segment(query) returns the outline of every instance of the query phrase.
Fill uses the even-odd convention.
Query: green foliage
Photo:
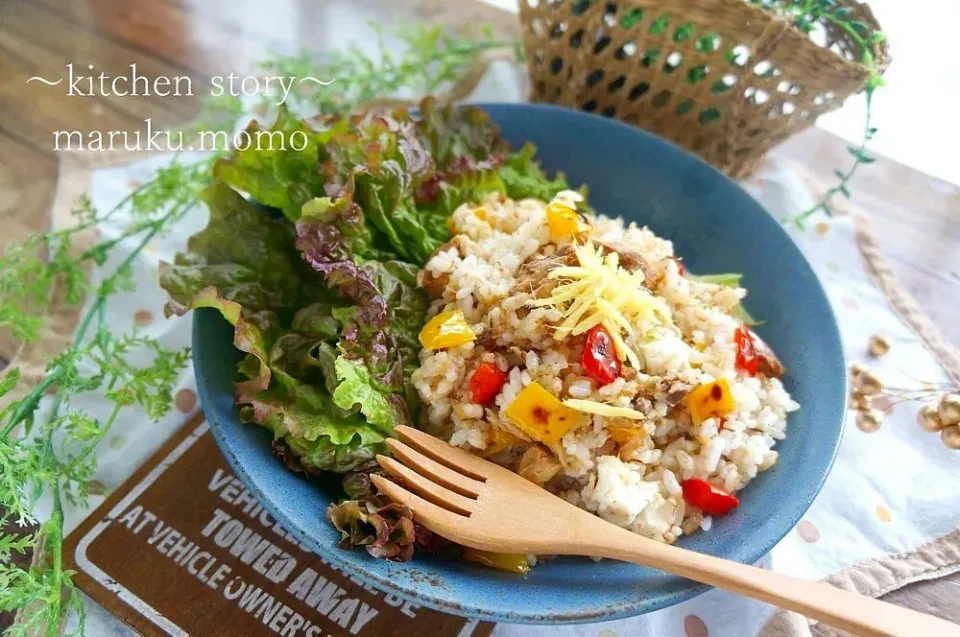
[[[564,173],[557,173],[552,180],[547,178],[540,166],[534,159],[535,149],[533,145],[528,143],[518,151],[507,156],[504,165],[500,170],[500,177],[505,187],[507,196],[517,200],[529,198],[534,198],[549,201],[560,191],[570,189]]]
[[[699,38],[695,45],[696,50],[703,52],[712,52],[718,47],[719,41],[719,36],[715,33],[709,33]]]
[[[628,29],[633,27],[640,23],[643,19],[644,14],[642,8],[634,8],[626,14],[624,16],[621,20],[621,27]]]
[[[690,39],[693,36],[694,30],[692,23],[685,23],[676,29],[673,35],[673,42],[680,43]]]
[[[460,36],[448,32],[440,26],[406,25],[386,34],[379,26],[371,25],[378,43],[378,52],[371,56],[354,44],[342,51],[335,51],[322,62],[306,51],[294,56],[277,56],[257,66],[266,74],[315,78],[334,83],[325,87],[309,83],[298,83],[286,105],[295,115],[331,114],[351,110],[367,101],[402,94],[413,96],[436,93],[460,78],[481,52],[512,47],[519,59],[521,54],[517,43],[497,40],[488,28],[481,28],[478,37]],[[397,54],[386,43],[387,38],[398,38],[402,46]],[[277,101],[278,95],[263,95],[261,106],[265,108]]]
[[[23,623],[8,630],[8,635],[59,635],[61,621],[69,614],[79,620],[76,634],[83,635],[83,608],[69,572],[62,567],[63,502],[83,504],[96,469],[96,450],[124,407],[139,406],[151,420],[159,419],[171,408],[173,385],[190,354],[185,350],[169,350],[142,333],[114,334],[105,324],[107,300],[132,286],[131,265],[152,238],[165,234],[191,209],[211,182],[212,167],[226,148],[194,164],[175,159],[109,211],[96,211],[87,197],[80,200],[74,210],[75,226],[31,237],[0,254],[0,326],[25,344],[37,341],[44,326],[43,316],[56,283],[61,280],[67,304],[88,303],[72,345],[48,363],[43,379],[0,413],[0,526],[12,520],[22,525],[36,524],[33,509],[41,494],[50,494],[53,514],[33,532],[0,533],[0,612],[23,611]],[[381,50],[373,57],[354,47],[319,61],[309,54],[273,57],[259,66],[270,74],[335,80],[328,88],[299,82],[286,107],[302,116],[350,111],[365,101],[401,94],[433,93],[459,78],[483,51],[510,47],[520,55],[518,43],[496,41],[488,29],[475,38],[455,36],[433,26],[411,26],[390,34],[402,44],[398,55],[386,50],[385,34],[375,28]],[[355,447],[338,447],[321,437],[314,444],[302,439],[286,446],[300,457],[295,467],[350,466],[369,459],[370,450],[357,438]],[[207,100],[198,121],[184,131],[235,131],[239,121],[248,115],[239,99],[228,96]],[[83,233],[123,211],[132,219],[116,236],[81,248]],[[105,419],[86,413],[74,398],[85,392],[98,392],[113,405]],[[14,565],[11,557],[33,548],[38,566],[28,570]],[[0,399],[20,382],[16,367],[0,377]],[[279,294],[283,289],[256,288],[257,281],[246,281],[249,294]],[[107,269],[99,283],[94,284],[86,276],[93,265]],[[258,111],[278,101],[278,95],[263,95]],[[308,326],[305,318],[300,327],[308,332],[326,324],[322,319]],[[354,395],[362,406],[371,399],[358,388]],[[184,277],[177,282],[187,289],[196,282]],[[226,273],[241,282],[244,273]],[[383,409],[373,402],[368,409]]]
[[[706,77],[707,69],[705,65],[700,65],[689,68],[687,75],[687,81],[691,84],[697,84]]]
[[[667,14],[660,14],[651,24],[647,32],[651,35],[661,35],[665,33],[669,25],[669,18]]]
[[[0,328],[9,328],[16,339],[26,342],[34,342],[38,337],[43,324],[35,308],[40,307],[49,299],[55,280],[62,278],[68,302],[75,303],[85,294],[87,284],[82,261],[95,261],[100,254],[92,251],[78,264],[73,254],[75,237],[80,233],[91,228],[97,221],[88,198],[83,197],[72,211],[77,223],[74,227],[28,238],[23,244],[10,246],[0,258]]]
[[[20,378],[20,372],[19,368],[11,368],[0,381],[0,399],[15,388]]]
[[[751,0],[753,4],[788,17],[797,29],[805,33],[811,33],[818,29],[842,30],[856,44],[860,54],[860,63],[869,70],[864,88],[866,107],[863,139],[859,145],[849,148],[854,162],[845,170],[836,170],[835,174],[839,180],[838,184],[828,189],[816,205],[783,221],[795,223],[802,231],[808,218],[821,211],[832,217],[832,200],[838,194],[850,198],[849,183],[859,166],[876,161],[867,152],[867,147],[877,130],[872,124],[872,99],[875,90],[885,84],[876,66],[872,47],[886,40],[884,32],[872,30],[866,23],[852,18],[853,11],[851,7],[838,5],[837,0]]]
[[[29,238],[23,245],[11,247],[1,258],[0,315],[23,342],[35,342],[43,326],[43,312],[58,277],[64,282],[66,303],[79,304],[86,296],[92,299],[72,345],[50,361],[42,381],[23,397],[10,403],[0,414],[0,510],[21,525],[35,522],[31,509],[42,492],[53,495],[53,515],[31,535],[0,534],[0,611],[26,610],[26,622],[11,633],[38,631],[54,635],[64,612],[83,613],[68,572],[61,567],[63,524],[62,501],[83,504],[96,468],[94,449],[109,431],[122,407],[137,404],[155,421],[171,408],[173,386],[189,352],[168,350],[154,340],[137,334],[115,335],[104,322],[107,298],[130,287],[130,265],[147,241],[164,232],[187,212],[207,177],[210,161],[189,167],[175,161],[109,211],[100,214],[86,198],[76,207],[77,226]],[[102,240],[82,251],[76,243],[77,235],[116,214],[126,208],[132,220],[116,237]],[[127,239],[139,239],[139,244],[98,285],[92,285],[86,277],[89,265],[105,265],[119,243]],[[72,403],[75,396],[93,390],[101,393],[115,405],[107,418],[99,420]],[[41,553],[41,568],[25,570],[12,564],[11,556],[30,547]],[[10,393],[19,380],[19,370],[14,368],[0,382],[0,396]],[[52,389],[52,403],[39,419],[40,400]],[[144,365],[132,364],[133,357],[150,360]]]
[[[335,362],[336,375],[339,383],[332,396],[335,403],[342,409],[351,410],[358,407],[368,423],[379,428],[391,431],[394,423],[398,421],[395,405],[391,403],[362,360],[347,358],[341,355]]]
[[[872,139],[877,129],[872,126],[872,99],[875,88],[869,82],[865,90],[866,108],[865,127],[862,141],[859,146],[849,146],[848,151],[853,158],[853,162],[846,170],[836,169],[833,174],[839,179],[837,184],[826,191],[818,203],[787,221],[793,221],[800,230],[805,229],[805,221],[818,212],[822,211],[828,216],[832,216],[833,211],[831,204],[834,196],[841,194],[849,200],[850,197],[849,183],[859,166],[874,163],[876,159],[867,153],[867,146]],[[879,76],[874,71],[874,75]]]
[[[317,169],[318,158],[320,150],[317,137],[312,132],[306,122],[291,116],[285,107],[281,107],[274,125],[265,132],[255,120],[246,129],[252,140],[263,134],[276,135],[277,143],[271,142],[270,148],[254,145],[234,153],[218,162],[215,168],[215,175],[234,188],[246,192],[256,201],[264,205],[280,209],[291,221],[296,221],[303,205],[322,184],[323,180]],[[298,143],[298,137],[304,140],[302,146]]]

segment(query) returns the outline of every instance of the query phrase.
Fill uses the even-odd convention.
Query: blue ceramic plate
[[[483,104],[514,148],[533,141],[547,171],[566,171],[571,184],[588,184],[591,203],[602,213],[649,225],[660,236],[671,240],[691,271],[700,273],[741,272],[749,292],[746,308],[765,323],[757,331],[778,353],[786,367],[785,386],[803,407],[789,418],[788,438],[777,446],[780,462],[739,493],[742,503],[735,513],[715,520],[712,530],[681,539],[681,547],[751,564],[761,558],[796,524],[817,494],[831,466],[839,442],[845,408],[845,366],[836,322],[816,275],[780,225],[736,184],[697,158],[656,137],[609,119],[545,105]],[[340,568],[377,587],[443,611],[490,620],[523,623],[552,623],[608,620],[645,613],[689,599],[707,587],[662,572],[622,563],[566,557],[549,562],[522,578],[457,561],[421,558],[403,565],[336,548],[338,533],[324,520],[324,511],[338,492],[336,482],[312,482],[292,474],[271,456],[269,432],[240,422],[233,401],[236,354],[231,346],[231,327],[212,309],[196,313],[193,342],[195,366],[201,400],[214,434],[232,467],[272,514],[303,543]]]

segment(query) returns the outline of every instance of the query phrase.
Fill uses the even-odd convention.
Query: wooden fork
[[[960,626],[934,617],[820,583],[801,580],[758,568],[650,540],[618,527],[568,503],[514,473],[410,427],[396,427],[397,440],[391,439],[386,442],[394,457],[378,456],[378,462],[400,485],[380,476],[371,477],[378,489],[388,497],[411,508],[416,520],[432,531],[457,543],[480,550],[518,554],[583,555],[617,559],[652,567],[788,609],[859,635],[960,636]]]

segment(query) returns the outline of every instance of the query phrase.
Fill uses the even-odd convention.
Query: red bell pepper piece
[[[724,515],[740,505],[737,497],[713,485],[704,479],[693,478],[683,481],[681,485],[684,499],[688,503],[701,509],[706,513],[713,515]]]
[[[469,383],[474,403],[485,405],[492,401],[500,392],[507,379],[506,374],[499,369],[494,363],[488,362],[483,362],[477,369],[471,378]]]
[[[736,349],[736,366],[752,376],[757,374],[761,365],[761,358],[758,356],[754,339],[749,329],[745,326],[741,326],[735,331],[734,338]]]
[[[604,327],[597,325],[587,332],[584,349],[581,359],[581,364],[587,374],[604,385],[611,383],[621,375],[622,364],[616,354],[612,338]]]

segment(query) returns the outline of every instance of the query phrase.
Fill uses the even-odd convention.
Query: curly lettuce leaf
[[[300,469],[309,473],[324,471],[344,472],[368,464],[374,456],[384,450],[383,441],[393,426],[392,422],[377,427],[360,413],[360,408],[350,404],[341,407],[333,397],[337,389],[336,350],[334,344],[297,332],[287,332],[277,339],[268,354],[272,382],[267,390],[237,396],[241,406],[241,418],[246,422],[256,423],[269,429],[288,452],[299,458]]]
[[[514,197],[549,197],[568,186],[562,176],[548,180],[534,160],[532,146],[511,154],[486,114],[474,108],[443,107],[427,99],[416,116],[404,110],[327,118],[308,125],[283,112],[267,131],[252,123],[246,134],[269,144],[252,144],[216,164],[214,183],[203,196],[211,213],[207,228],[190,239],[187,251],[161,267],[161,282],[170,294],[168,312],[181,314],[198,307],[217,308],[234,326],[234,345],[248,355],[240,363],[236,397],[243,419],[274,432],[274,452],[296,471],[367,471],[395,424],[415,422],[418,402],[411,380],[420,347],[417,337],[427,312],[427,296],[415,286],[418,267],[451,236],[447,224],[455,208],[496,191]],[[282,210],[283,217],[272,215],[264,206]]]
[[[343,323],[333,315],[345,307],[336,293],[321,282],[297,249],[295,228],[286,219],[274,219],[221,182],[215,182],[203,196],[211,213],[207,227],[188,241],[188,252],[177,255],[174,264],[161,264],[161,283],[170,295],[167,312],[181,314],[196,308],[216,308],[234,327],[234,347],[248,354],[239,367],[243,379],[236,383],[237,400],[245,420],[267,427],[293,453],[305,454],[304,465],[312,470],[342,470],[370,460],[381,448],[386,433],[368,423],[358,409],[341,409],[331,397],[338,384],[335,362],[340,353],[337,343],[342,337]]]
[[[160,283],[170,296],[164,313],[181,315],[201,307],[216,308],[234,327],[234,346],[256,358],[255,372],[237,386],[240,394],[265,390],[270,383],[271,375],[267,351],[281,329],[277,313],[288,311],[311,297],[330,297],[329,293],[302,276],[309,273],[295,248],[293,229],[283,219],[273,219],[223,183],[216,181],[201,195],[210,213],[207,228],[188,239],[187,251],[176,256],[173,264],[160,263]]]
[[[490,160],[477,161],[467,158],[455,162],[444,172],[438,173],[418,187],[416,194],[416,201],[419,207],[429,213],[425,218],[434,222],[441,221],[443,225],[435,230],[438,237],[448,238],[447,221],[455,210],[462,204],[478,201],[488,194],[495,193],[506,194],[506,186],[501,177],[501,157],[495,157]]]
[[[417,134],[415,124],[407,112],[399,111],[391,115],[371,113],[350,120],[350,127],[332,126],[329,130],[326,151],[328,157],[320,170],[328,180],[327,190],[335,193],[336,200],[347,199],[355,203],[377,235],[375,240],[396,255],[408,260],[426,256],[430,240],[414,211],[405,205],[417,183],[433,172],[435,166]],[[352,252],[363,255],[355,244]]]
[[[344,305],[333,310],[333,316],[342,324],[340,348],[352,356],[365,359],[385,387],[402,387],[402,378],[384,379],[383,374],[396,375],[395,368],[401,372],[405,361],[412,362],[419,348],[416,338],[423,321],[427,307],[426,295],[416,288],[416,266],[398,260],[380,261],[367,259],[351,250],[343,240],[345,230],[340,227],[349,223],[349,217],[339,213],[333,217],[319,218],[315,215],[303,218],[297,225],[297,246],[302,252],[304,260],[315,270],[323,275],[326,285],[338,294]],[[359,224],[363,219],[357,218],[352,222]]]
[[[323,437],[311,442],[289,435],[274,438],[272,447],[274,455],[283,462],[291,471],[312,475],[324,472],[342,473],[368,470],[376,465],[375,456],[383,452],[384,446],[364,444],[355,438],[348,445],[335,445],[327,438]]]
[[[362,209],[366,221],[375,232],[371,243],[389,251],[402,260],[420,265],[451,236],[445,223],[455,206],[494,190],[502,192],[504,187],[493,171],[499,164],[506,147],[488,116],[477,108],[440,106],[428,99],[421,104],[419,119],[402,110],[387,115],[374,113],[351,119],[349,128],[330,126],[323,172],[328,179],[327,190],[335,193],[334,198],[348,198]],[[444,206],[423,205],[437,203],[438,193],[458,193],[455,197],[444,196]],[[487,173],[483,179],[467,173]],[[363,255],[354,245],[353,254]]]
[[[186,252],[177,254],[173,264],[160,263],[160,283],[170,296],[166,313],[183,313],[197,295],[206,288],[216,288],[218,296],[252,310],[280,310],[295,307],[305,295],[320,294],[320,289],[302,276],[309,273],[295,248],[295,231],[285,220],[272,218],[222,182],[216,181],[201,196],[210,213],[207,228],[189,238]]]
[[[340,324],[338,350],[349,358],[362,361],[372,385],[392,407],[391,412],[394,424],[408,424],[416,414],[418,402],[409,377],[416,366],[419,349],[418,334],[423,324],[428,302],[424,292],[416,288],[416,267],[397,261],[381,262],[327,261],[325,256],[314,252],[304,256],[324,275],[328,285],[339,293],[344,304],[332,310],[332,315]]]
[[[356,256],[373,259],[390,258],[392,254],[382,252],[375,247],[373,232],[367,224],[363,211],[360,206],[353,201],[352,195],[345,194],[334,201],[331,197],[314,198],[303,205],[300,219],[297,224],[298,246],[309,246],[315,242],[317,248],[299,248],[305,252],[316,250],[322,251],[332,259],[343,260]]]
[[[305,384],[300,384],[291,392],[289,388],[273,389],[247,396],[241,413],[246,422],[254,422],[270,429],[277,436],[289,434],[297,439],[311,443],[323,437],[335,445],[346,445],[357,439],[364,444],[380,443],[385,439],[385,434],[365,421],[360,414],[341,409],[327,392]]]
[[[362,361],[341,356],[334,362],[338,384],[332,396],[335,404],[343,409],[352,409],[358,407],[368,423],[389,433],[397,422],[406,419],[406,415],[398,405],[396,400],[390,400],[391,396],[375,383],[372,374]]]
[[[272,127],[265,131],[255,119],[245,131],[250,141],[245,149],[235,151],[230,157],[219,160],[214,168],[214,177],[234,188],[248,193],[258,203],[281,210],[288,219],[295,222],[299,217],[302,205],[313,197],[323,193],[324,180],[317,171],[318,163],[323,152],[323,137],[311,129],[305,122],[294,117],[282,106]]]
[[[394,561],[407,561],[413,556],[416,532],[412,512],[408,507],[390,502],[385,496],[368,496],[357,500],[348,500],[339,504],[333,504],[328,508],[327,517],[341,534],[340,547],[348,549],[365,548],[370,555]]]
[[[500,176],[504,184],[507,196],[517,200],[531,198],[549,201],[559,192],[570,188],[564,173],[557,173],[553,179],[547,178],[539,165],[534,159],[535,149],[532,144],[526,143],[523,148],[516,152],[508,155],[500,172]]]
[[[362,129],[361,143],[366,142],[364,163],[355,165],[353,169],[353,196],[373,226],[382,233],[395,253],[406,261],[422,264],[427,257],[445,239],[432,233],[432,226],[424,223],[417,208],[411,204],[416,184],[427,177],[433,170],[433,164],[416,134],[416,129],[411,122],[402,123],[375,116]]]
[[[202,308],[210,308],[218,310],[225,319],[234,326],[233,346],[237,349],[248,354],[244,368],[248,379],[236,385],[238,395],[265,390],[269,385],[271,377],[264,331],[271,332],[275,326],[273,314],[268,312],[254,313],[247,311],[237,302],[223,298],[215,287],[211,286],[200,290],[194,298],[185,303],[171,300],[165,309],[167,316],[173,314],[182,315],[191,310]]]
[[[476,107],[460,107],[450,104],[439,104],[435,98],[428,97],[421,101],[419,109],[420,119],[416,125],[418,133],[438,170],[443,171],[463,157],[471,157],[477,160],[484,160],[508,151],[508,147],[499,134],[499,130],[487,113]]]
[[[343,491],[347,499],[359,499],[376,493],[376,488],[371,479],[371,475],[380,475],[386,477],[386,473],[381,468],[377,467],[367,471],[356,471],[350,472],[344,475],[341,482]]]
[[[336,304],[329,301],[323,301],[309,305],[298,310],[291,321],[291,329],[304,335],[322,340],[332,340],[336,338],[339,331],[339,324],[332,314],[336,308]]]

